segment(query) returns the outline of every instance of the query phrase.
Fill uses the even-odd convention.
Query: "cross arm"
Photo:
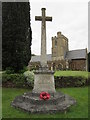
[[[38,21],[42,21],[42,17],[40,16],[35,16],[35,20]]]
[[[52,21],[52,17],[46,17],[45,20],[48,21]]]

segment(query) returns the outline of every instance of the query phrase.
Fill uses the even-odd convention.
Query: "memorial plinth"
[[[55,88],[54,77],[54,71],[49,70],[47,66],[46,51],[46,21],[52,21],[52,17],[46,17],[45,14],[45,10],[47,9],[43,8],[42,9],[42,16],[36,16],[35,19],[36,20],[42,21],[41,30],[41,66],[38,71],[37,69],[34,73],[34,87],[32,91],[33,92],[26,93],[22,94],[24,95],[18,96],[13,100],[15,101],[12,101],[11,105],[15,107],[30,113],[53,113],[66,111],[70,106],[75,104],[76,102],[76,100],[75,100],[71,97],[60,92],[56,92]],[[48,100],[42,99],[40,97],[40,93],[42,93],[43,92],[48,92],[50,94],[50,98]]]
[[[34,85],[33,92],[38,93],[42,92],[43,91],[47,92],[52,93],[56,92],[55,88],[54,77],[54,71],[46,70],[38,70],[34,72]]]

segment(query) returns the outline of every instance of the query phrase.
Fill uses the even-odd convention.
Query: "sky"
[[[52,22],[46,22],[46,26],[47,50],[47,54],[51,54],[52,42],[51,38],[58,35],[56,33],[60,31],[63,35],[67,37],[69,41],[69,50],[83,49],[88,48],[88,1],[86,0],[72,0],[74,2],[71,2],[71,0],[37,0],[30,0],[31,12],[30,11],[31,16],[31,20],[32,36],[32,44],[31,48],[32,54],[40,55],[41,49],[41,21],[35,21],[35,16],[41,16],[41,8],[46,8],[46,15],[48,16],[52,16]]]

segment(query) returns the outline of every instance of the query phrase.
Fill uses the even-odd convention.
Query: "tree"
[[[90,51],[88,54],[88,70],[90,73]]]
[[[28,65],[28,63],[31,58],[31,46],[32,34],[30,24],[30,6],[29,2],[3,2],[2,5],[2,36],[2,68],[5,69],[8,67],[13,68],[15,72],[17,72],[22,69],[23,69],[24,66]]]

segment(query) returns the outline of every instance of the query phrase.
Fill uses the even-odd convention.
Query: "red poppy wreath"
[[[46,100],[50,99],[50,94],[46,92],[41,92],[40,95],[40,99],[42,99]]]

